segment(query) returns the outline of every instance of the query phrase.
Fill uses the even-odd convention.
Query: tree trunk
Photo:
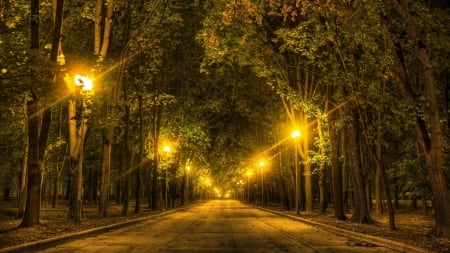
[[[309,149],[310,141],[308,134],[303,134],[301,142],[300,155],[303,161],[304,169],[304,173],[300,172],[299,177],[300,175],[300,182],[302,179],[302,175],[304,175],[304,198],[300,198],[305,200],[301,205],[306,212],[312,212],[313,205],[312,201],[312,175],[311,164],[308,160]],[[309,131],[309,123],[306,114],[302,114],[301,119],[302,125],[305,132],[308,133]],[[301,190],[301,194],[303,193]]]
[[[283,206],[284,210],[290,210],[290,204],[288,190],[286,185],[285,178],[283,175],[283,167],[285,160],[282,150],[278,146],[278,160],[279,162],[277,168],[277,173],[276,171],[277,176],[275,176],[275,181],[278,188],[279,195],[281,203],[282,207]],[[290,164],[288,161],[286,164]]]
[[[145,133],[144,120],[143,103],[143,99],[141,94],[139,94],[138,97],[139,120],[139,164],[135,172],[135,178],[136,182],[135,189],[135,208],[134,212],[136,213],[140,213],[141,211],[141,200],[142,180],[142,170],[144,166],[144,161],[145,153],[144,155],[145,149]]]
[[[28,132],[28,120],[25,120],[24,139],[23,153],[22,160],[19,185],[20,189],[18,201],[18,217],[23,217],[24,212],[26,203],[27,183],[28,157],[29,153]],[[24,117],[26,118],[28,114],[26,111],[27,111],[27,107],[25,104],[25,113]]]
[[[331,155],[331,170],[334,209],[334,213],[335,217],[339,220],[345,220],[348,218],[345,216],[344,205],[343,179],[342,165],[340,161],[339,145],[340,146],[339,130],[335,128],[335,120],[337,117],[337,111],[329,112],[327,113],[328,117],[328,128],[330,141]]]
[[[24,214],[21,224],[22,227],[28,227],[39,224],[41,199],[42,179],[42,173],[46,170],[41,166],[44,166],[45,153],[51,124],[52,116],[50,107],[44,107],[41,122],[39,122],[40,118],[40,109],[41,101],[36,95],[32,93],[32,98],[27,104],[27,115],[28,135],[29,151],[27,167],[28,173],[27,191]],[[38,51],[39,49],[39,0],[30,0],[31,12],[31,21],[30,26],[31,32],[30,49]],[[39,123],[41,123],[41,127],[39,131]],[[40,80],[34,80],[38,82]]]
[[[370,216],[369,211],[367,204],[365,183],[363,174],[361,161],[360,140],[359,115],[355,107],[357,105],[349,105],[347,116],[351,117],[351,121],[348,127],[349,141],[349,155],[350,167],[352,178],[354,193],[354,204],[352,220],[364,224],[368,224],[373,222]]]
[[[380,166],[376,166],[375,179],[375,186],[374,184],[375,190],[375,201],[376,201],[375,205],[375,209],[377,214],[383,214],[383,199],[382,194],[383,190],[381,168]]]
[[[408,7],[408,1],[394,1],[392,6],[399,15],[404,23],[407,30],[410,41],[414,42],[416,47],[417,52],[414,52],[422,67],[423,96],[418,96],[413,93],[412,84],[405,63],[402,47],[395,37],[395,34],[388,34],[389,38],[388,45],[393,53],[395,61],[395,69],[394,78],[398,86],[402,96],[415,108],[425,103],[425,107],[421,109],[425,115],[425,119],[419,116],[420,112],[417,112],[415,128],[416,136],[422,152],[424,156],[434,200],[435,210],[436,225],[433,231],[435,236],[450,238],[450,201],[448,188],[444,173],[443,160],[443,137],[440,119],[433,65],[430,60],[426,41],[420,31],[410,14]],[[426,103],[417,100],[424,98]]]
[[[64,166],[66,157],[67,149],[66,150],[62,158],[62,161],[60,161],[61,157],[61,152],[58,152],[58,156],[56,160],[55,173],[55,177],[53,185],[52,205],[52,209],[56,207],[59,194],[59,189],[61,177],[61,173]],[[62,138],[62,128],[63,124],[62,123],[63,119],[62,110],[62,105],[60,105],[58,109],[59,113],[58,120],[58,129],[59,131],[58,138]]]
[[[154,133],[153,138],[154,149],[152,175],[152,181],[151,204],[151,210],[158,210],[161,208],[160,201],[161,189],[159,186],[159,171],[158,173],[159,162],[158,156],[159,144],[160,119],[161,113],[159,106],[155,106],[153,112],[153,129]]]
[[[108,210],[110,194],[110,181],[111,159],[112,145],[114,133],[114,127],[110,126],[104,130],[103,135],[103,158],[101,170],[100,182],[100,186],[98,212],[99,217],[108,217]]]
[[[33,100],[28,102],[27,107],[28,134],[29,144],[28,171],[27,190],[24,215],[21,223],[21,227],[30,227],[39,224],[41,200],[41,173],[39,163],[39,116],[39,100],[35,97]]]
[[[125,110],[124,119],[125,129],[123,137],[123,147],[122,154],[124,154],[123,165],[124,165],[123,172],[124,181],[123,192],[123,202],[122,215],[126,215],[128,212],[130,185],[130,175],[131,171],[129,171],[132,167],[132,162],[129,141],[130,110],[130,106],[125,102]],[[128,102],[128,94],[127,90],[128,86],[125,82],[122,86],[123,90],[123,100]]]
[[[325,172],[326,167],[325,160],[321,158],[321,161],[319,165],[319,199],[320,203],[319,208],[319,213],[323,215],[327,214],[326,213],[327,203],[327,197],[326,199],[327,193],[326,195],[327,191],[325,184],[326,175]],[[321,119],[317,119],[317,126],[320,142],[321,143],[325,143],[323,132]],[[319,148],[320,155],[324,157],[325,155],[325,149],[322,145]]]
[[[389,187],[384,167],[382,161],[382,150],[381,146],[383,137],[382,127],[381,126],[382,118],[381,112],[379,109],[377,112],[377,126],[376,141],[375,145],[371,144],[369,139],[367,135],[365,135],[366,144],[371,154],[376,165],[377,170],[376,173],[380,175],[377,184],[381,184],[375,187],[381,187],[376,191],[380,191],[378,194],[382,195],[383,191],[384,191],[386,198],[389,214],[389,224],[391,230],[396,230],[394,210],[389,190]],[[377,196],[380,197],[380,201],[381,203],[382,196]],[[372,146],[375,146],[373,149]],[[363,132],[367,132],[366,130]]]

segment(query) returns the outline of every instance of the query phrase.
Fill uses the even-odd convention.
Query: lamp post
[[[191,168],[188,164],[185,169],[186,171],[186,194],[185,199],[186,197],[187,202],[189,202],[189,173],[191,169]]]
[[[167,208],[168,204],[168,180],[167,175],[168,169],[167,171],[167,166],[165,166],[165,174],[164,172],[165,176],[164,175],[165,179],[165,208]],[[164,153],[169,154],[171,150],[169,146],[167,145],[166,144],[163,148]]]
[[[249,170],[248,169],[246,173],[247,177],[247,201],[250,202],[250,188],[249,181],[252,174],[253,173]]]
[[[298,146],[297,139],[301,136],[301,132],[299,130],[295,130],[291,133],[291,137],[294,139],[295,151],[295,204],[296,212],[297,216],[299,213],[300,193],[300,188],[301,190],[300,183],[300,173],[298,163]]]
[[[88,97],[92,95],[93,83],[91,79],[85,76],[76,74],[74,80],[75,85],[74,90],[75,95],[80,94],[82,99],[81,125],[80,126],[79,134],[76,133],[76,107],[74,101],[69,101],[69,129],[70,135],[69,139],[71,159],[77,160],[76,183],[76,197],[74,211],[74,220],[76,224],[80,224],[81,220],[82,206],[83,166],[84,154],[84,146],[87,130],[87,116],[90,112],[85,101],[84,97]]]
[[[211,198],[210,187],[211,189],[211,182],[209,178],[207,178],[205,182],[206,187],[205,198],[205,199],[210,200]]]
[[[260,161],[259,163],[261,178],[261,206],[264,206],[264,184],[263,169],[265,165],[265,162],[264,161]]]

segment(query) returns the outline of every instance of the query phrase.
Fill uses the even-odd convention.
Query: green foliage
[[[411,130],[416,116],[425,119],[426,102],[421,95],[421,64],[417,62],[416,45],[409,40],[407,30],[388,4],[377,1],[344,2],[320,1],[188,1],[135,1],[115,0],[111,42],[107,58],[99,63],[93,53],[94,12],[96,3],[89,1],[66,1],[62,45],[67,63],[65,67],[66,72],[83,71],[95,76],[95,95],[89,99],[91,112],[89,116],[90,135],[86,153],[86,167],[98,169],[101,155],[101,131],[112,125],[117,126],[116,144],[120,143],[125,132],[125,107],[130,109],[129,133],[131,146],[136,147],[139,143],[139,125],[138,96],[143,101],[146,154],[152,153],[153,120],[157,109],[161,112],[161,136],[177,142],[179,157],[173,157],[176,169],[188,161],[198,168],[197,176],[215,175],[225,182],[242,173],[242,163],[261,153],[271,153],[282,137],[283,128],[290,122],[286,111],[293,109],[298,114],[306,115],[313,127],[316,119],[321,119],[325,139],[318,139],[318,129],[312,129],[308,162],[312,164],[329,163],[328,150],[329,138],[325,110],[345,108],[349,101],[356,101],[361,111],[364,134],[373,145],[377,140],[377,131],[381,126],[383,134],[383,159],[390,170],[389,179],[398,181],[403,191],[415,194],[428,187],[423,171],[423,159],[417,153]],[[10,0],[9,8],[4,8],[0,17],[0,118],[6,127],[0,129],[3,180],[16,173],[22,158],[24,123],[23,104],[32,92],[49,95],[49,78],[57,68],[48,61],[49,49],[44,47],[37,52],[29,50],[28,4]],[[432,59],[432,66],[438,77],[437,93],[443,102],[447,91],[445,87],[450,46],[448,8],[427,5],[425,1],[409,1],[412,16],[425,36],[426,45]],[[421,101],[418,106],[409,104],[401,99],[392,79],[393,58],[385,44],[386,22],[402,44],[406,64],[417,96]],[[50,44],[52,27],[50,1],[42,1],[42,45]],[[58,138],[58,131],[53,127],[48,150],[48,160],[54,160],[62,151],[68,140]],[[106,114],[102,106],[112,100],[111,92],[116,85],[121,85],[121,100],[116,104],[109,104],[120,109],[114,117]],[[342,117],[331,123],[335,129],[345,130],[349,118],[341,113]],[[448,135],[443,149],[449,150]],[[61,125],[64,130],[67,123],[66,118]],[[57,98],[67,95],[59,91]],[[325,155],[320,153],[320,148],[325,148]],[[440,109],[445,113],[446,108],[443,104]],[[290,175],[284,167],[281,172]],[[378,112],[382,112],[381,118],[376,117]]]

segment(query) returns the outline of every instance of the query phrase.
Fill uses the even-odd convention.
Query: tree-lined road
[[[345,237],[336,235],[293,220],[247,206],[237,201],[231,200],[215,200],[151,220],[88,238],[73,241],[44,250],[42,252],[189,252],[338,252],[393,252],[392,249],[385,248],[372,245],[367,247],[355,246],[353,241]]]

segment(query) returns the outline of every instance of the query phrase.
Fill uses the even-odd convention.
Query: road
[[[394,250],[368,244],[359,244],[350,239],[271,213],[256,209],[234,200],[215,200],[209,202],[196,205],[190,208],[153,219],[88,238],[73,241],[40,251],[45,253],[92,252],[160,252],[164,253],[173,252],[248,252],[252,253],[265,252],[390,252]]]

